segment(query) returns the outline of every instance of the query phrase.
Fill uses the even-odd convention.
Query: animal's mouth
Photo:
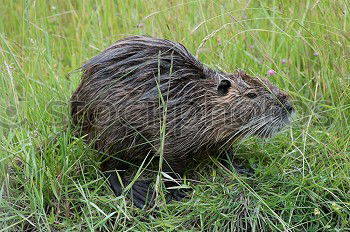
[[[295,116],[295,111],[291,109],[291,112],[286,113],[282,113],[282,118],[281,115],[280,115],[276,117],[267,117],[266,120],[261,120],[261,122],[260,123],[255,125],[255,130],[253,134],[256,136],[263,138],[269,138],[274,136],[277,134],[284,128],[292,122]]]

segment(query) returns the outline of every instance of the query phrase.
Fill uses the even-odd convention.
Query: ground
[[[121,230],[142,231],[341,231],[350,230],[350,62],[350,4],[347,0],[269,1],[256,0],[246,1],[198,0],[192,1],[144,0],[126,1],[20,0],[0,0],[0,219],[0,231],[117,231]],[[123,196],[116,198],[99,170],[100,161],[93,150],[69,131],[69,99],[80,80],[79,66],[115,41],[129,35],[147,35],[170,39],[182,43],[203,62],[211,67],[229,72],[240,69],[256,76],[265,76],[290,94],[297,113],[294,123],[273,139],[265,140],[250,138],[232,145],[234,158],[255,169],[254,176],[238,175],[226,157],[199,165],[195,170],[195,176],[186,176],[186,182],[194,189],[187,200],[166,204],[159,198],[158,208],[145,211],[136,208]]]

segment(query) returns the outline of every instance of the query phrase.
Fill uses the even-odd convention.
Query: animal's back
[[[89,140],[93,140],[97,149],[113,153],[125,150],[132,150],[136,157],[142,159],[152,149],[158,149],[160,145],[160,130],[164,121],[166,126],[167,146],[165,152],[182,153],[196,147],[187,137],[192,133],[199,119],[195,117],[202,106],[198,103],[207,92],[208,86],[217,84],[211,76],[218,74],[203,65],[181,45],[171,41],[140,36],[135,36],[119,41],[86,63],[83,67],[83,80],[71,99],[73,122],[81,125],[83,134],[87,134]],[[125,157],[128,161],[132,157]]]

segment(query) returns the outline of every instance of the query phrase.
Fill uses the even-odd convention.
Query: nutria
[[[130,163],[140,163],[147,157],[163,154],[162,171],[182,176],[189,164],[211,155],[215,155],[238,139],[249,136],[269,137],[280,131],[282,127],[290,123],[290,116],[294,110],[288,99],[288,95],[263,78],[254,78],[241,71],[230,74],[208,68],[199,61],[181,44],[167,40],[143,36],[133,36],[118,41],[82,66],[83,75],[81,83],[71,98],[71,110],[73,125],[78,126],[88,142],[92,143],[99,152],[117,158],[108,160],[102,163],[102,170],[107,176],[113,190],[118,197],[122,192],[117,171],[126,168],[125,160]],[[137,181],[133,186],[133,203],[140,208],[150,200],[146,196],[149,189],[149,181]],[[176,199],[182,199],[183,192],[171,190],[169,194]]]

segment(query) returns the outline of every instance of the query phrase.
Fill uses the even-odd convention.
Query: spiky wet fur
[[[189,52],[183,45],[167,40],[141,36],[134,36],[119,41],[89,61],[82,67],[83,77],[80,85],[71,98],[71,110],[74,124],[80,126],[82,133],[87,135],[88,142],[92,140],[96,149],[129,161],[139,161],[144,159],[149,153],[156,154],[161,145],[160,131],[162,124],[166,125],[165,132],[165,142],[163,148],[163,157],[175,172],[181,173],[191,160],[218,153],[218,149],[224,147],[238,138],[251,135],[268,137],[279,131],[283,126],[289,123],[289,115],[293,111],[288,101],[288,96],[273,85],[268,80],[260,78],[253,78],[242,72],[229,74],[213,70],[205,66],[193,56]]]

